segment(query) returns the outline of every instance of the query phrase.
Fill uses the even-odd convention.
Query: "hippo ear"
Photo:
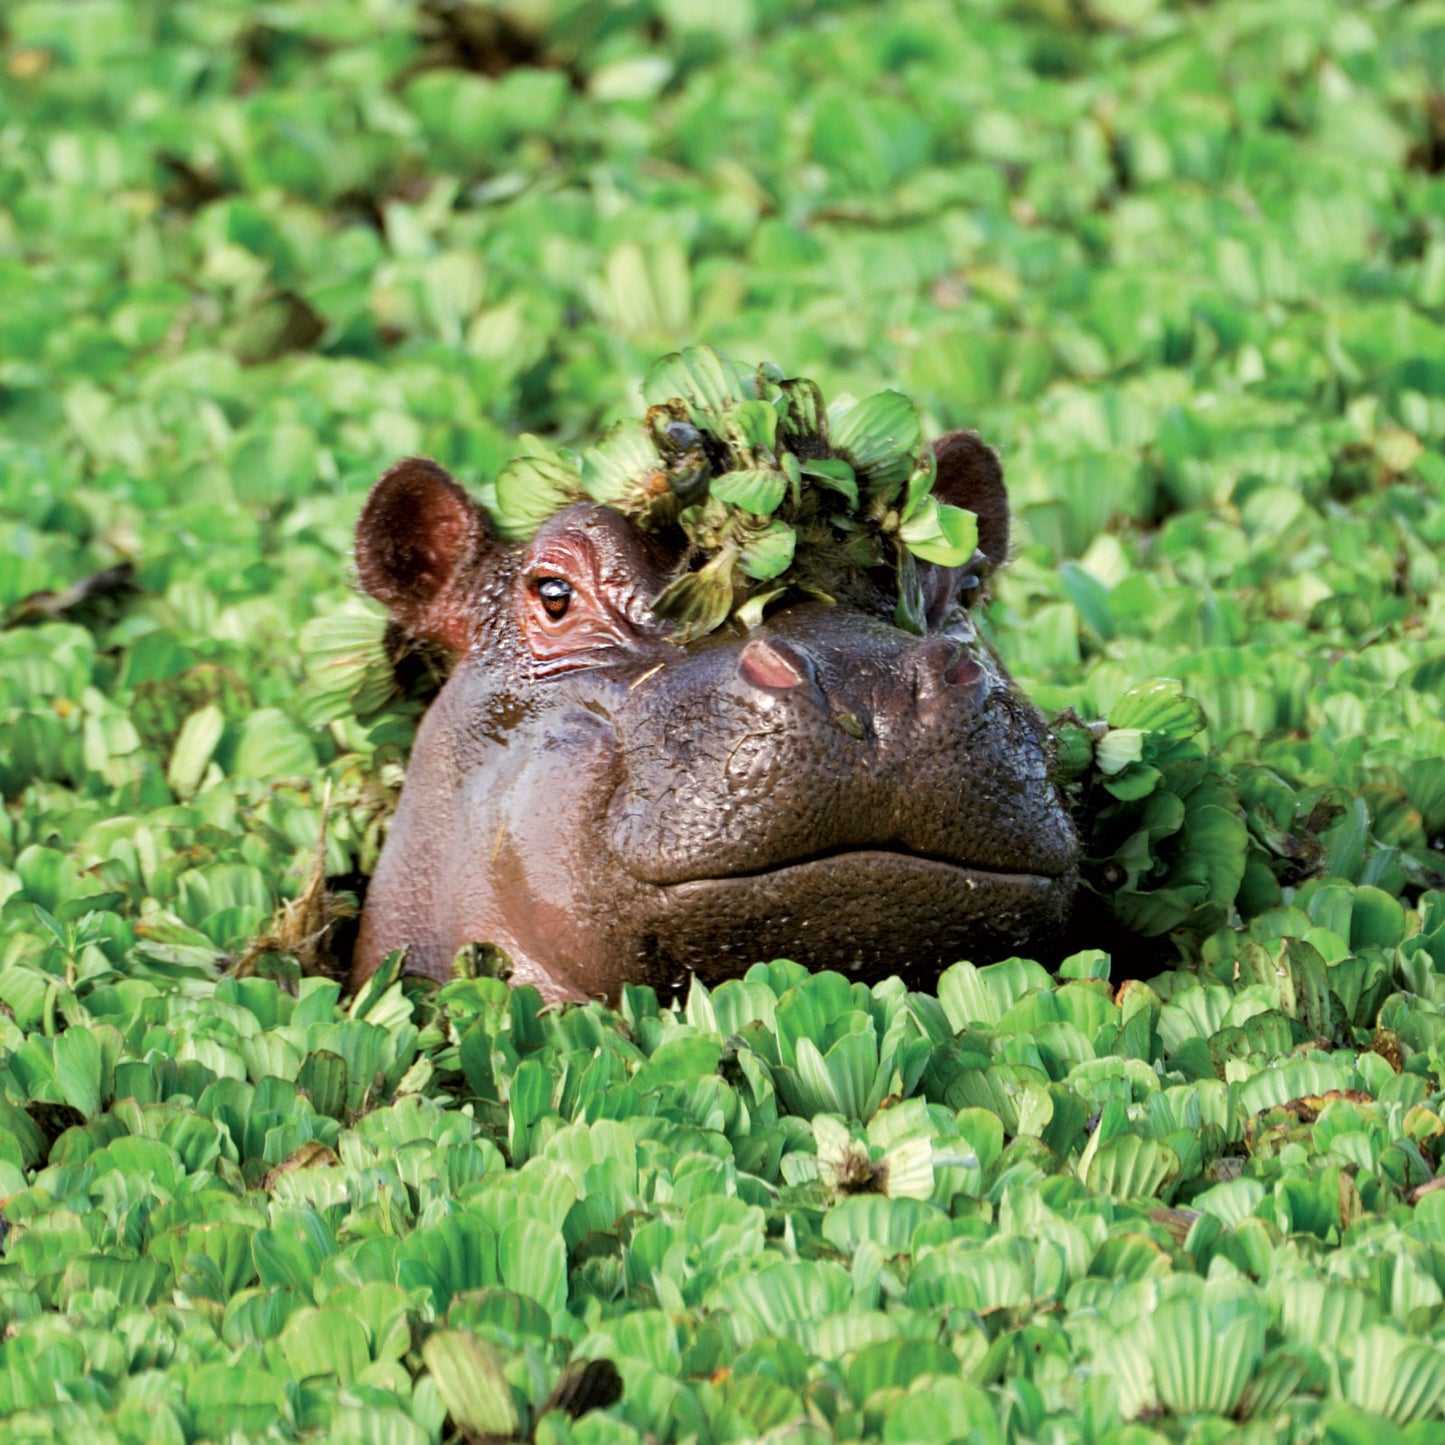
[[[978,521],[978,547],[993,568],[998,569],[1007,559],[1009,539],[1009,510],[1006,486],[997,453],[983,442],[975,431],[958,430],[944,435],[934,443],[938,471],[933,493],[942,501],[966,508],[976,514]]]
[[[357,522],[354,557],[363,590],[389,608],[396,621],[414,636],[438,642],[458,652],[464,651],[470,640],[469,617],[455,585],[488,542],[487,524],[479,507],[443,468],[429,459],[409,458],[391,467],[373,486]]]

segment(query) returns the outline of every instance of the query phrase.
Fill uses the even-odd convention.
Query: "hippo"
[[[858,571],[823,596],[787,598],[748,629],[738,621],[690,642],[652,604],[685,562],[670,543],[603,504],[575,503],[551,515],[528,541],[501,541],[487,514],[439,464],[414,457],[391,467],[372,488],[359,518],[354,549],[360,584],[410,636],[445,648],[456,660],[420,724],[398,808],[366,898],[350,981],[359,987],[392,950],[404,949],[407,969],[445,981],[462,946],[493,944],[511,959],[513,984],[533,984],[548,1000],[617,999],[627,983],[674,996],[694,975],[710,987],[778,956],[874,981],[894,974],[925,988],[953,961],[1047,954],[1066,926],[1078,878],[1079,840],[1056,781],[1048,726],[977,631],[975,618],[1010,544],[1007,494],[998,457],[974,432],[956,431],[934,443],[937,497],[976,513],[979,545],[969,566],[919,565],[925,626],[921,636],[895,622],[896,578]]]

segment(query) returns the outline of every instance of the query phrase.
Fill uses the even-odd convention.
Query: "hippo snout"
[[[608,838],[620,866],[642,882],[665,885],[750,875],[853,851],[872,850],[985,872],[1064,878],[1074,868],[1074,839],[1065,811],[1048,780],[1049,742],[1041,721],[969,630],[921,639],[851,610],[810,605],[785,615],[776,626],[738,646],[680,658],[646,680],[617,724],[623,776],[608,811]]]

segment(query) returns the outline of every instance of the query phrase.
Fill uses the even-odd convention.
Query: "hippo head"
[[[978,514],[980,547],[969,567],[920,566],[925,635],[895,625],[896,580],[881,575],[840,576],[832,599],[800,598],[746,630],[737,622],[690,643],[652,605],[686,559],[607,506],[579,503],[555,514],[527,542],[499,542],[481,508],[434,462],[404,460],[375,484],[357,526],[356,557],[362,584],[409,633],[450,649],[456,665],[421,723],[396,818],[367,897],[351,982],[360,984],[391,949],[405,948],[408,968],[445,980],[457,949],[471,942],[495,943],[513,959],[513,981],[533,983],[549,998],[616,997],[629,981],[673,993],[694,973],[711,985],[775,956],[926,987],[947,964],[1046,948],[1065,922],[1076,884],[1078,839],[1053,780],[1048,728],[976,632],[975,610],[1008,547],[1007,496],[996,455],[972,433],[954,432],[935,444],[938,496]]]

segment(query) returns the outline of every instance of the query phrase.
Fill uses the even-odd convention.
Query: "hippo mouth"
[[[874,978],[896,973],[907,980],[932,981],[941,969],[960,959],[985,962],[1027,949],[1037,953],[1041,942],[1063,930],[1076,884],[1075,874],[1001,870],[887,849],[838,849],[768,868],[659,885],[645,936],[651,965],[694,972],[708,983],[739,975],[756,961],[785,956],[813,968],[830,968]]]
[[[1034,879],[1047,882],[1063,876],[1059,873],[974,864],[914,851],[901,847],[852,847],[840,846],[815,853],[805,857],[751,869],[733,870],[719,874],[702,874],[695,878],[675,880],[663,886],[673,889],[705,885],[725,885],[761,879],[785,880],[788,875],[805,870],[827,871],[832,865],[860,860],[880,869],[900,868],[906,871],[918,868],[944,870],[967,880],[965,887],[978,887],[980,880],[1003,879]]]

